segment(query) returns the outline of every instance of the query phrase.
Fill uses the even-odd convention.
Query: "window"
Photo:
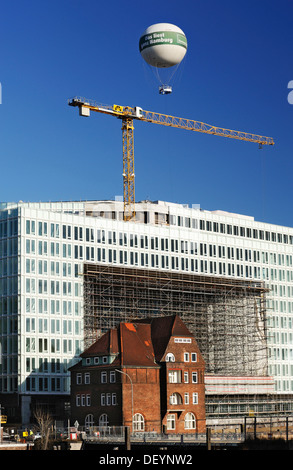
[[[90,414],[86,416],[85,419],[85,427],[93,426],[94,424],[94,416],[91,414]]]
[[[194,392],[193,395],[193,404],[198,404],[198,393]]]
[[[184,354],[184,362],[189,362],[189,354],[190,353],[186,352]]]
[[[187,429],[195,429],[196,427],[196,420],[194,414],[189,412],[190,413],[187,413],[184,419],[184,428]]]
[[[192,383],[198,383],[198,376],[197,372],[192,372]]]
[[[191,353],[191,361],[193,362],[197,362],[197,353]]]
[[[81,384],[82,382],[82,375],[81,373],[77,373],[76,378],[76,384]]]
[[[184,371],[184,383],[188,383],[189,381],[189,375],[188,371]]]
[[[175,414],[169,414],[167,417],[167,430],[175,430]]]
[[[99,426],[101,427],[110,425],[109,424],[109,419],[107,415],[108,414],[102,414],[99,419]]]
[[[90,373],[85,373],[84,378],[84,383],[86,384],[90,384]]]
[[[165,362],[175,362],[175,357],[172,353],[168,353],[166,356],[165,360],[167,361]]]
[[[181,371],[179,370],[170,370],[168,374],[169,379],[169,383],[181,383]]]
[[[107,372],[101,372],[101,383],[107,383]]]
[[[115,371],[110,371],[110,383],[115,383],[116,381],[116,375]]]
[[[136,413],[133,418],[133,428],[134,432],[137,431],[144,431],[144,418],[140,413]]]
[[[182,404],[182,398],[180,394],[178,393],[173,393],[170,397],[170,404],[173,405],[177,405]]]

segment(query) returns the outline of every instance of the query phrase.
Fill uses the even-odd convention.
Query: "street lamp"
[[[115,371],[125,375],[129,378],[131,385],[131,414],[132,430],[133,432],[133,383],[131,377],[127,373],[117,369],[115,369]]]

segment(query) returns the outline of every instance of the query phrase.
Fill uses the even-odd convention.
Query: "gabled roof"
[[[156,367],[164,355],[169,342],[172,336],[194,337],[183,322],[177,315],[170,316],[154,317],[135,320],[131,322],[121,322],[116,329],[111,329],[103,335],[93,344],[81,354],[81,358],[103,355],[116,355],[115,364],[142,367]]]
[[[156,365],[151,335],[151,328],[149,324],[137,324],[133,323],[120,323],[120,334],[121,356],[121,365],[152,366]]]
[[[172,316],[150,317],[150,318],[134,320],[134,323],[146,322],[151,325],[151,331],[152,341],[154,349],[156,359],[159,363],[165,353],[167,347],[171,337],[173,336],[188,337],[193,337],[193,335],[188,329],[178,315],[174,315]]]
[[[106,355],[112,354],[114,355],[119,353],[118,334],[117,329],[111,329],[104,334],[94,343],[79,356],[85,357],[101,355],[105,354]]]

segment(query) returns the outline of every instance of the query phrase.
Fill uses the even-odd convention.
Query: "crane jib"
[[[256,143],[261,147],[264,145],[274,145],[273,138],[245,132],[222,128],[198,121],[182,118],[146,111],[139,107],[134,107],[115,105],[104,105],[100,104],[95,101],[78,97],[68,100],[69,106],[79,107],[79,114],[82,116],[89,116],[91,111],[98,112],[111,115],[122,120],[123,150],[123,176],[124,198],[124,220],[135,220],[135,189],[134,180],[135,176],[134,169],[134,156],[133,121],[134,119],[147,122],[152,123],[214,135]]]

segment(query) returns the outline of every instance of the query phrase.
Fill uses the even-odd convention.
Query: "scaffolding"
[[[159,270],[152,270],[95,264],[84,264],[84,325],[85,347],[90,346],[102,333],[117,326],[118,322],[157,316],[178,315],[194,335],[205,361],[207,374],[213,374],[229,376],[262,376],[267,375],[268,361],[265,306],[265,298],[266,290],[262,282],[199,275]]]

